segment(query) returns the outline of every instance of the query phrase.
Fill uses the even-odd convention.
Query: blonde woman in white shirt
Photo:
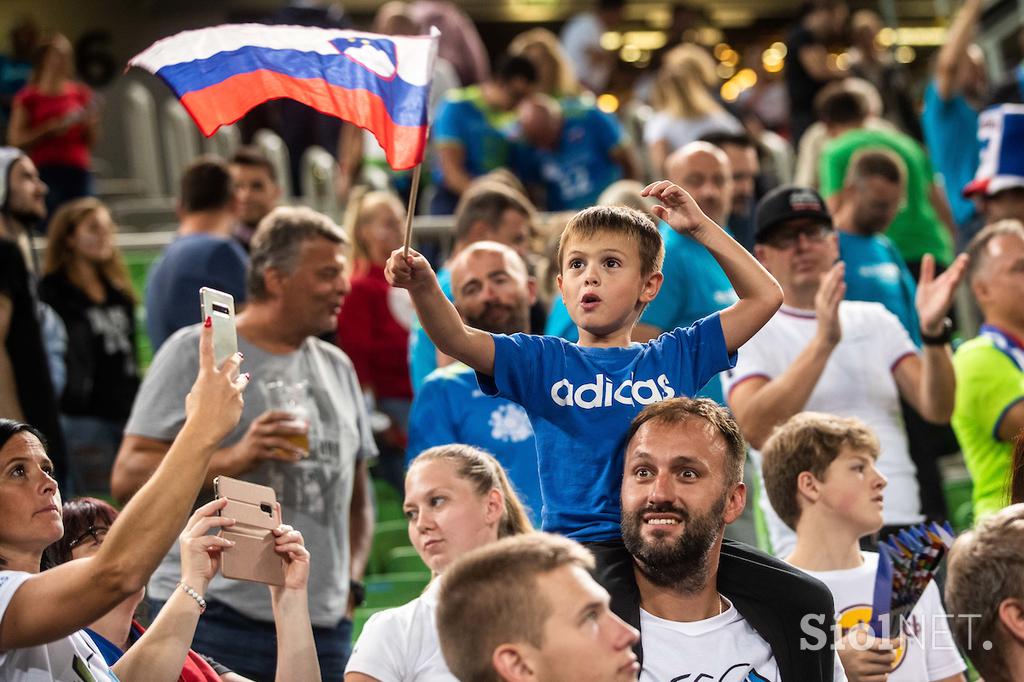
[[[409,523],[409,537],[419,554],[435,577],[422,596],[403,606],[374,614],[366,624],[348,662],[345,682],[450,682],[456,679],[449,671],[442,656],[435,620],[437,601],[438,576],[455,560],[467,552],[505,537],[533,531],[529,518],[500,464],[491,456],[471,446],[454,444],[429,448],[413,460],[406,475],[404,511]]]

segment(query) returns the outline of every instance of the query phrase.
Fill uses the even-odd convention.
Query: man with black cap
[[[31,247],[30,229],[47,214],[44,199],[47,190],[31,160],[17,148],[0,146],[0,416],[27,422],[40,429],[48,439],[48,452],[60,477],[67,470],[62,432],[58,420],[58,401],[53,379],[56,370],[63,372],[63,349],[60,336],[66,344],[66,333],[56,314],[36,298],[34,276],[34,254]],[[48,358],[46,340],[57,341],[52,351],[61,357]],[[62,489],[67,489],[66,480],[60,479]],[[53,326],[43,326],[48,319]]]
[[[948,422],[954,406],[955,383],[949,343],[951,324],[946,317],[968,260],[961,255],[943,275],[934,277],[935,263],[929,255],[924,259],[915,302],[921,327],[922,351],[917,349],[899,320],[879,303],[845,301],[844,264],[838,261],[838,247],[831,216],[819,194],[810,188],[783,186],[767,194],[758,204],[755,215],[755,255],[784,288],[784,304],[778,313],[744,346],[736,366],[723,381],[726,397],[744,434],[753,448],[759,448],[777,425],[800,411],[811,410],[861,418],[877,433],[882,446],[877,465],[889,481],[882,514],[888,527],[899,527],[921,522],[919,490],[898,403],[901,396],[929,422]],[[774,552],[784,557],[793,547],[793,533],[762,499]]]

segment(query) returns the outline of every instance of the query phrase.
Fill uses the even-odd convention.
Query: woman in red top
[[[363,389],[377,409],[391,419],[391,428],[384,434],[379,474],[401,490],[403,485],[405,435],[412,395],[408,365],[408,337],[413,314],[411,300],[405,290],[390,287],[384,276],[384,265],[391,252],[403,245],[405,208],[396,194],[383,191],[356,191],[351,196],[345,216],[345,224],[353,244],[353,273],[350,293],[346,296],[338,321],[338,344],[351,358]]]
[[[55,34],[40,45],[36,54],[29,83],[15,95],[8,132],[9,143],[25,150],[38,168],[42,179],[50,187],[46,199],[48,215],[52,215],[56,208],[67,200],[92,195],[91,148],[96,138],[98,118],[92,92],[88,87],[72,79],[72,47],[67,38],[60,34]]]

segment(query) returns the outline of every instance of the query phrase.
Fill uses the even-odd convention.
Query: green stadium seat
[[[973,504],[972,500],[973,486],[972,481],[968,478],[946,479],[943,484],[944,494],[952,525],[958,533],[970,527],[973,522]]]
[[[411,547],[396,547],[389,552],[386,561],[386,571],[389,573],[412,572],[424,572],[429,574],[430,570],[420,557],[415,548]]]
[[[431,577],[429,573],[386,573],[366,577],[366,601],[363,608],[384,608],[401,606],[420,596],[429,582]]]
[[[388,521],[401,521],[406,524],[404,512],[401,503],[393,500],[382,500],[378,499],[376,505],[376,519],[378,523]]]
[[[369,575],[384,573],[386,569],[387,558],[391,550],[397,547],[410,546],[408,535],[408,523],[404,520],[396,520],[394,521],[382,521],[376,524],[368,562],[367,571]]]

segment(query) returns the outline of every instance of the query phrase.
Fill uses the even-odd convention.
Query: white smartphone
[[[237,338],[235,324],[235,314],[233,296],[215,289],[203,287],[200,291],[202,317],[204,321],[208,316],[212,321],[214,357],[216,366],[220,367],[224,361],[237,352]]]

